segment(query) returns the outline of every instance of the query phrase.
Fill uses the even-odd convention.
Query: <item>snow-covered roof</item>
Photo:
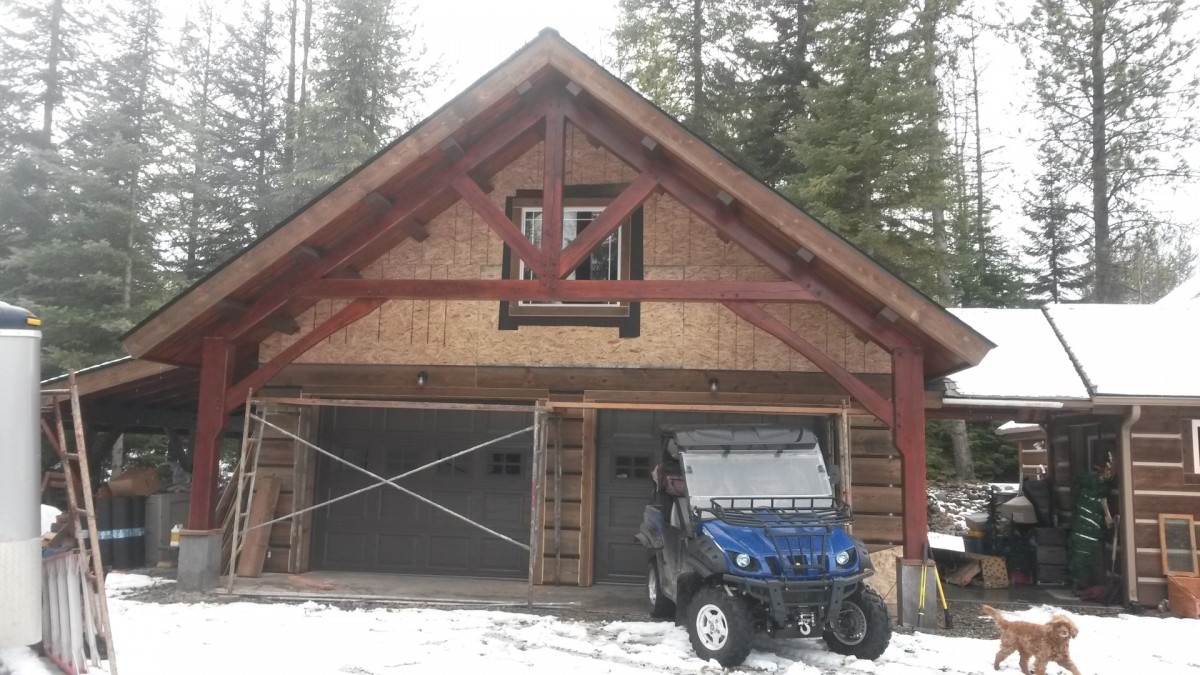
[[[950,311],[995,343],[996,347],[988,353],[980,364],[949,376],[948,396],[969,398],[1010,399],[1089,399],[1089,394],[1065,350],[1040,309],[955,308]]]
[[[1156,304],[1167,306],[1178,306],[1193,303],[1200,304],[1200,272],[1180,285],[1172,291],[1159,300]]]
[[[1176,305],[1053,305],[1046,308],[1046,313],[1092,393],[1098,396],[1151,396],[1200,397],[1200,302]],[[1027,375],[1039,371],[1028,366],[1024,371]]]

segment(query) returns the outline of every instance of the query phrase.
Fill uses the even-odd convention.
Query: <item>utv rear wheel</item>
[[[648,561],[647,582],[649,613],[652,618],[671,618],[675,616],[676,610],[675,603],[664,595],[657,561],[654,557]]]
[[[839,616],[830,619],[824,632],[823,637],[829,649],[837,654],[850,655],[864,659],[873,660],[881,656],[888,646],[892,632],[888,611],[882,599],[875,591],[864,587],[858,592],[846,598],[843,602]]]
[[[731,595],[722,587],[707,586],[696,593],[688,607],[688,633],[695,652],[702,660],[714,659],[724,667],[734,667],[741,664],[750,653],[755,630],[750,608],[746,600],[740,595]]]

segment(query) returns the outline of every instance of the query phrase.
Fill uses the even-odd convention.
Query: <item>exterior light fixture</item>
[[[714,393],[714,394],[718,392],[719,388],[719,380],[716,378],[711,378],[709,381],[709,386],[710,392]]]
[[[422,371],[417,374],[417,386],[424,386],[427,382],[429,377],[427,372]]]

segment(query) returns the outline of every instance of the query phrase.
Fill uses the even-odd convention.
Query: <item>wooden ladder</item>
[[[104,582],[103,562],[101,558],[95,508],[79,394],[74,371],[69,372],[69,394],[74,436],[74,451],[69,447],[62,415],[62,393],[54,393],[52,403],[55,430],[48,429],[43,419],[43,428],[59,456],[66,485],[70,526],[74,532],[80,563],[79,567],[86,596],[83,605],[87,643],[90,658],[98,668],[102,667],[95,637],[98,632],[103,641],[108,662],[108,672],[117,675],[116,660]],[[80,527],[81,520],[86,523],[86,530]]]

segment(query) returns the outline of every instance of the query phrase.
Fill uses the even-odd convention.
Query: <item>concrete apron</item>
[[[646,612],[645,585],[624,585],[606,584],[583,588],[571,586],[534,586],[531,596],[527,582],[519,580],[323,571],[297,575],[265,574],[257,578],[236,578],[232,595],[298,600],[354,601],[495,608],[526,606],[531,597],[534,607],[637,616]],[[228,577],[220,579],[218,593],[229,593]]]

